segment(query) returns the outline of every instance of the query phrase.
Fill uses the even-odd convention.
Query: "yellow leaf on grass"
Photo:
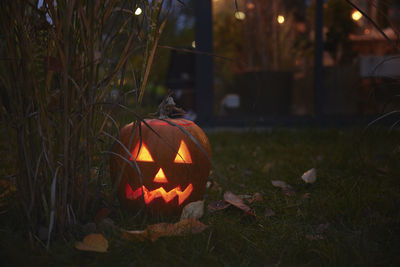
[[[188,218],[190,219],[185,219],[180,221],[176,223],[161,223],[150,225],[144,230],[136,230],[132,231],[122,230],[122,234],[125,239],[133,241],[135,240],[142,241],[146,239],[150,240],[154,242],[159,238],[165,236],[181,236],[191,234],[195,234],[200,233],[205,230],[208,226],[193,218]]]
[[[76,242],[75,244],[75,248],[79,250],[85,251],[102,252],[102,253],[107,252],[108,246],[108,240],[104,238],[105,237],[101,234],[90,234],[86,236],[85,236],[82,242]]]

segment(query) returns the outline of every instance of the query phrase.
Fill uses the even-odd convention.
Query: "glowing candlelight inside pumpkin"
[[[130,159],[132,161],[134,158],[135,156],[137,161],[148,162],[154,162],[154,161],[147,147],[143,142],[142,145],[140,148],[140,150],[139,150],[140,142],[139,144],[138,142],[134,150],[132,151]],[[139,151],[139,153],[138,154],[138,149]]]
[[[150,191],[144,186],[140,187],[134,191],[129,184],[126,184],[126,195],[127,199],[133,200],[138,198],[143,195],[145,204],[148,204],[157,198],[162,197],[167,204],[169,202],[178,195],[178,205],[181,205],[189,196],[193,190],[193,185],[189,184],[183,192],[179,186],[178,186],[171,190],[167,192],[162,186],[154,190]]]
[[[192,163],[192,159],[191,158],[190,153],[186,144],[182,139],[180,145],[178,152],[174,160],[174,163],[185,163],[189,164]]]
[[[110,172],[114,183],[118,182],[118,197],[124,206],[136,209],[145,204],[150,212],[159,212],[163,214],[173,214],[181,211],[185,203],[201,199],[210,170],[211,147],[205,134],[194,122],[183,119],[172,119],[162,120],[152,119],[142,122],[140,130],[134,128],[138,124],[131,123],[122,128],[120,135],[121,143],[116,143],[113,148],[114,154],[119,156],[112,156],[110,162]],[[140,171],[130,164],[126,166],[126,159],[133,161]],[[131,152],[127,156],[126,147]],[[186,135],[188,131],[191,136]],[[125,160],[120,159],[122,155]]]
[[[154,182],[161,183],[167,183],[168,181],[163,170],[162,169],[161,167],[155,176],[153,180]]]

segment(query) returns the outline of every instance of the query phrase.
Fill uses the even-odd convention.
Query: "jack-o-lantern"
[[[129,155],[119,143],[115,144],[113,152],[122,156],[125,160],[113,154],[110,161],[111,176],[114,182],[119,182],[117,191],[119,199],[124,206],[137,208],[145,206],[154,211],[165,214],[179,212],[187,203],[201,199],[204,192],[210,169],[211,148],[207,136],[194,122],[184,119],[169,119],[165,120],[151,119],[141,123],[141,131],[132,123],[123,127],[120,133],[120,142],[130,151]],[[142,182],[136,169],[123,161],[128,160],[134,164],[136,162],[142,175]],[[192,138],[198,141],[193,141]]]

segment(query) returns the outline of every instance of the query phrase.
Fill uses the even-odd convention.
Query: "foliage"
[[[252,71],[264,71],[291,70],[294,64],[293,57],[293,47],[292,45],[294,37],[293,31],[294,19],[292,12],[285,8],[284,2],[279,0],[269,1],[252,1],[250,4],[242,0],[235,5],[235,1],[225,0],[215,4],[215,9],[214,13],[215,21],[214,26],[216,54],[234,59],[233,68],[235,72]],[[285,22],[280,25],[277,21],[278,14],[285,15]],[[235,12],[243,12],[245,15],[244,19],[236,19]]]
[[[330,0],[325,4],[324,9],[325,18],[324,19],[324,24],[328,31],[326,37],[325,47],[335,61],[338,62],[345,60],[349,60],[352,58],[349,54],[351,50],[349,39],[349,34],[355,30],[357,26],[351,17],[352,7],[345,2],[340,0]]]
[[[47,226],[47,241],[55,228],[61,233],[76,222],[86,220],[88,212],[99,199],[100,186],[106,174],[107,156],[103,151],[109,150],[112,141],[103,134],[104,130],[116,135],[118,126],[112,117],[117,115],[118,102],[111,103],[110,91],[119,88],[121,96],[133,92],[136,96],[137,113],[143,97],[160,34],[166,19],[161,10],[169,5],[163,5],[163,1],[76,1],[70,0],[46,1],[28,0],[23,2],[7,0],[0,3],[1,35],[1,47],[0,76],[2,124],[6,127],[9,148],[16,173],[17,200],[22,210],[23,220],[31,238],[37,237],[39,227]],[[128,67],[128,60],[133,57],[140,57],[141,67]],[[135,16],[134,12],[140,6],[144,11],[142,16]],[[127,76],[132,81],[130,90],[124,85]]]

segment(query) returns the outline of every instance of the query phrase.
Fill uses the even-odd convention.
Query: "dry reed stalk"
[[[94,193],[95,186],[101,184],[95,179],[104,179],[107,158],[101,152],[109,150],[115,138],[102,139],[104,130],[115,136],[119,131],[113,110],[107,104],[110,91],[119,80],[119,89],[126,90],[123,86],[126,73],[133,73],[134,88],[140,88],[137,105],[141,103],[159,39],[165,20],[160,18],[164,1],[125,1],[119,0],[107,1],[45,0],[41,7],[39,1],[27,0],[22,3],[7,0],[0,3],[0,38],[4,45],[0,50],[0,78],[2,119],[13,141],[8,144],[15,147],[14,166],[18,172],[17,183],[17,190],[24,217],[25,226],[28,230],[30,236],[35,236],[40,226],[48,225],[48,247],[53,232],[63,233],[73,222],[87,220],[88,210],[95,200]],[[136,86],[135,70],[126,71],[129,61],[140,56],[143,63],[142,76]],[[135,16],[134,12],[138,6],[146,6],[146,11],[141,17]],[[107,126],[107,120],[111,120],[116,127]]]

